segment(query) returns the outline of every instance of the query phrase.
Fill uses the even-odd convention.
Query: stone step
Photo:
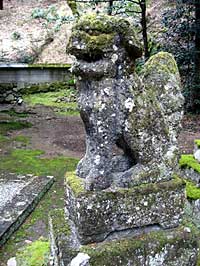
[[[12,173],[0,173],[0,247],[5,243],[15,230],[17,230],[27,217],[34,209],[42,197],[48,190],[54,182],[54,177],[50,176],[35,176],[30,174],[24,175],[19,175]]]

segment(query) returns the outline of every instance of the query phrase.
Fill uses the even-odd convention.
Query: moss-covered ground
[[[38,104],[46,106],[50,106],[54,108],[54,109],[58,114],[65,115],[78,115],[77,105],[76,102],[75,98],[76,98],[74,89],[68,89],[66,90],[62,90],[54,92],[38,93],[32,94],[25,96],[24,97],[24,101],[29,104],[33,106]]]
[[[10,112],[11,122],[0,121],[0,151],[3,150],[4,152],[0,152],[0,171],[26,174],[31,173],[37,175],[51,175],[55,176],[55,182],[51,188],[42,199],[36,208],[26,220],[22,226],[16,231],[8,241],[0,250],[0,266],[6,266],[9,258],[17,256],[20,262],[19,266],[42,266],[46,265],[47,252],[49,251],[48,234],[48,215],[50,210],[57,208],[63,208],[64,204],[64,189],[63,182],[66,171],[70,172],[74,171],[78,160],[77,159],[61,156],[45,158],[45,151],[39,150],[32,150],[30,146],[30,138],[22,135],[12,136],[11,132],[28,127],[31,127],[31,124],[26,122],[23,115],[23,121],[19,120],[20,117],[12,112]],[[16,143],[24,144],[20,148],[16,148]]]

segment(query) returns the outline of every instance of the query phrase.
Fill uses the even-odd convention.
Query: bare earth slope
[[[70,24],[65,22],[65,18],[72,15],[70,9],[65,1],[53,0],[30,0],[26,1],[20,0],[4,0],[4,10],[0,12],[0,62],[21,62],[30,63],[34,62],[53,63],[65,63],[69,61],[65,51],[66,44],[70,33]]]

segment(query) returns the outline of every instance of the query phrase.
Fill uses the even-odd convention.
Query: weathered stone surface
[[[51,186],[54,180],[53,177],[41,177],[30,175],[20,175],[4,173],[0,173],[0,227],[0,246],[2,246],[16,229],[21,225],[26,218],[35,207],[41,198],[45,193]]]
[[[66,191],[66,205],[69,217],[75,224],[81,243],[89,243],[102,241],[112,232],[143,227],[151,225],[158,225],[163,228],[170,228],[178,226],[182,216],[185,198],[185,185],[183,181],[178,178],[170,181],[154,184],[143,185],[127,189],[109,189],[97,192],[90,192],[84,191],[81,179],[75,176],[66,177],[67,186]]]
[[[76,245],[70,246],[70,239],[72,239],[74,235],[74,229],[69,230],[67,235],[63,236],[63,234],[58,231],[55,223],[52,223],[51,230],[51,234],[53,238],[51,242],[53,249],[57,251],[52,262],[52,266],[67,266],[80,256],[80,253],[87,257],[86,264],[88,266],[128,266],[132,265],[137,266],[197,266],[197,241],[198,237],[196,233],[191,230],[187,230],[183,227],[179,227],[175,229],[153,232],[146,234],[142,234],[136,237],[106,242],[90,245],[82,245],[77,241]],[[71,224],[66,218],[63,212],[63,217],[61,221],[65,220],[65,224]],[[57,216],[57,211],[54,211],[54,214],[51,220],[54,221],[53,217]],[[87,261],[89,257],[89,263]]]
[[[177,165],[178,152],[177,143],[177,135],[183,113],[182,108],[184,100],[181,91],[180,78],[177,66],[173,56],[167,53],[160,53],[152,57],[145,65],[140,78],[134,72],[134,60],[141,56],[141,49],[134,30],[126,20],[107,16],[96,15],[84,16],[74,27],[71,39],[67,50],[77,58],[72,71],[78,78],[77,86],[79,93],[78,102],[81,116],[85,125],[86,133],[86,154],[79,164],[77,170],[77,175],[85,179],[85,186],[87,190],[100,190],[110,187],[112,183],[119,187],[127,187],[144,183],[157,182],[164,180],[170,180]],[[122,151],[123,155],[113,156],[113,149],[117,145]]]

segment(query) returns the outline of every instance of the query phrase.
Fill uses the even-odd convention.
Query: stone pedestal
[[[84,244],[102,241],[110,234],[114,232],[154,225],[160,226],[163,229],[175,227],[179,225],[183,211],[185,196],[185,184],[181,179],[177,178],[168,181],[155,184],[153,183],[138,186],[127,189],[109,187],[111,188],[101,191],[95,192],[85,191],[83,185],[82,179],[72,174],[66,177],[66,205],[68,212],[69,219],[73,221],[76,227],[80,242]]]
[[[66,178],[66,210],[56,210],[50,215],[51,243],[54,265],[75,266],[123,266],[127,265],[142,266],[163,266],[197,265],[197,242],[196,235],[188,228],[179,225],[183,211],[185,196],[185,186],[183,181],[179,178],[175,178],[170,181],[154,184],[143,185],[127,189],[117,189],[111,188],[106,190],[95,192],[89,192],[84,190],[83,179],[78,178],[75,174],[69,174]]]
[[[85,245],[81,245],[76,236],[75,230],[70,221],[64,216],[64,212],[60,210],[57,210],[52,212],[50,220],[51,236],[51,249],[53,257],[52,262],[54,266],[129,266],[197,266],[198,256],[197,235],[188,228],[180,226],[174,229],[155,231],[134,236],[118,239]],[[57,222],[59,219],[59,225]]]

